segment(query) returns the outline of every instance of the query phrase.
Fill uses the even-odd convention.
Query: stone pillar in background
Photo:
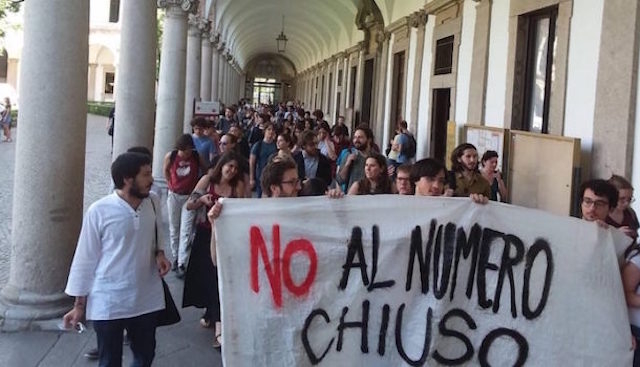
[[[191,129],[190,122],[193,116],[193,111],[194,101],[200,97],[201,79],[201,39],[204,31],[204,40],[208,35],[208,22],[205,20],[193,14],[189,14],[189,25],[187,43],[186,76],[185,87],[184,115],[183,124],[183,133],[191,133]]]
[[[0,293],[0,318],[4,330],[29,328],[34,321],[58,318],[71,307],[72,299],[64,294],[68,273],[82,223],[87,112],[85,103],[87,95],[89,13],[89,1],[76,1],[71,7],[67,0],[31,0],[24,3],[24,45],[21,62],[21,104],[15,155],[15,176],[13,196],[11,261],[9,280]],[[51,119],[51,111],[55,111],[55,118]]]
[[[88,79],[87,96],[87,100],[90,101],[95,101],[95,89],[96,69],[97,65],[95,64],[89,64]]]
[[[133,146],[144,146],[151,149],[153,145],[153,137],[155,105],[156,57],[157,30],[156,5],[149,1],[123,0],[121,4],[121,41],[117,81],[122,82],[115,85],[116,105],[116,121],[114,129],[113,159]],[[99,73],[97,78],[102,78]]]
[[[211,36],[212,43],[211,41],[212,55],[210,64],[211,66],[211,77],[209,81],[211,90],[211,100],[216,102],[219,98],[218,90],[219,70],[219,58],[217,49],[218,45],[219,35]]]
[[[471,69],[469,97],[467,117],[467,122],[475,124],[484,124],[485,106],[487,84],[489,49],[489,40],[491,17],[491,12],[492,0],[483,0],[476,5],[475,23]]]
[[[201,64],[200,87],[200,95],[203,101],[208,101],[212,99],[212,94],[211,83],[213,70],[212,70],[212,54],[213,50],[208,35],[206,36],[203,35],[201,42],[201,47],[202,57]],[[215,58],[215,53],[214,51],[213,56]]]
[[[425,34],[425,29],[428,18],[428,15],[423,11],[412,14],[411,18],[411,27],[417,27],[417,37],[415,67],[414,71],[413,88],[411,92],[411,121],[407,121],[409,124],[409,130],[416,136],[418,136],[418,117],[419,113],[421,80],[423,61]],[[426,136],[426,132],[421,135]]]
[[[637,57],[637,47],[640,34],[640,5],[637,1],[607,0],[604,5],[597,80],[593,130],[592,177],[607,178],[614,174],[631,177],[632,170],[633,158],[636,114],[637,74],[638,70]]]
[[[223,55],[225,44],[225,42],[219,42],[217,51],[218,59],[217,85],[217,99],[222,102],[223,94],[223,85],[224,67],[225,59]]]
[[[162,169],[164,156],[172,149],[176,139],[182,132],[182,122],[184,115],[187,25],[187,13],[181,9],[180,4],[176,1],[159,0],[157,5],[166,9],[162,42],[162,51],[159,75],[155,133],[153,155],[153,177],[162,188],[166,185]]]

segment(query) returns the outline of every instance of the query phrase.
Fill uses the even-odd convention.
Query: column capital
[[[218,44],[220,40],[220,34],[215,32],[211,29],[208,33],[208,40],[211,44],[211,46],[215,49],[217,49]]]
[[[174,8],[179,8],[185,12],[194,14],[197,12],[199,0],[157,0],[157,4],[158,8],[163,8],[167,9]]]
[[[200,36],[204,38],[208,37],[208,33],[210,29],[210,21],[198,15],[192,13],[188,13],[189,36]]]
[[[412,13],[409,17],[409,23],[410,27],[417,28],[426,25],[428,18],[428,17],[427,13],[423,10]]]

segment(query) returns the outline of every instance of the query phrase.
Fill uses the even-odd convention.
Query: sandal
[[[222,337],[221,333],[217,334],[216,333],[212,346],[217,349],[217,348],[221,348],[222,344]]]

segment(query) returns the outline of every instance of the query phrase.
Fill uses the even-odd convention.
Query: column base
[[[7,284],[0,293],[0,331],[7,331],[36,330],[59,330],[57,325],[61,322],[61,317],[73,307],[73,298],[63,293],[58,293],[50,295],[42,295],[18,289],[11,285]]]

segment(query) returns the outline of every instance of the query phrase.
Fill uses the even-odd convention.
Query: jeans
[[[97,339],[99,355],[99,367],[118,367],[122,366],[123,339],[123,330],[127,329],[127,334],[130,341],[130,347],[133,353],[132,367],[147,367],[151,365],[155,355],[155,348],[156,344],[155,333],[158,317],[158,311],[131,318],[124,319],[93,321],[94,328],[97,335]]]
[[[189,251],[189,245],[192,234],[193,223],[195,212],[186,209],[186,205],[189,195],[182,195],[169,191],[168,193],[167,202],[170,232],[170,245],[173,259],[177,259],[178,264],[182,265],[187,263]]]

